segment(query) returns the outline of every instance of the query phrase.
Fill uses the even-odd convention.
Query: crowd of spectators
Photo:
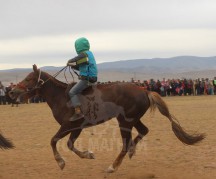
[[[143,88],[150,91],[154,91],[158,93],[162,96],[173,96],[202,95],[216,95],[216,77],[213,78],[215,79],[203,78],[199,78],[194,80],[185,78],[183,79],[170,79],[156,80],[152,79],[143,81],[131,79],[131,82],[134,83],[142,88]],[[15,86],[12,82],[9,86],[5,87],[0,80],[0,105],[11,104],[13,104],[13,102],[8,95],[8,92]],[[35,96],[28,101],[30,103],[37,103],[44,102],[46,101],[39,96]]]
[[[2,83],[1,82],[0,80],[0,106],[2,104],[6,104],[6,89]]]
[[[140,80],[135,81],[132,77],[131,81],[137,85],[142,87],[150,91],[154,91],[158,93],[162,96],[176,96],[197,95],[216,95],[216,77],[213,78],[215,79],[204,78],[192,80],[193,79],[171,79],[165,80],[165,78],[162,80],[156,80],[152,79],[148,80],[144,80],[142,83]]]

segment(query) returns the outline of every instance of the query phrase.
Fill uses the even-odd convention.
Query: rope
[[[59,75],[62,71],[67,69],[68,66],[63,67],[60,71],[57,72],[57,73],[53,75],[54,78]]]
[[[60,71],[59,71],[52,76],[53,77],[55,78],[56,77],[64,70],[66,70],[68,66],[63,67]],[[44,83],[45,83],[51,79],[52,78],[48,78]]]
[[[66,66],[64,67],[53,75],[51,76],[55,78],[64,70],[64,76],[67,83],[69,84],[69,83],[65,74],[68,66]],[[38,84],[41,85],[42,85],[51,79],[52,78],[49,78],[45,81],[44,81],[41,79],[40,79],[41,75],[41,71],[40,69],[38,80]],[[69,71],[73,79],[73,83],[75,81],[74,78],[72,71],[71,73],[71,68],[69,68]],[[73,72],[79,77],[78,73],[72,68]],[[39,84],[40,80],[43,83]],[[40,87],[41,86],[37,86],[36,84],[36,88]]]

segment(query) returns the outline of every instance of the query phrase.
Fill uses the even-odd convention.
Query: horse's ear
[[[34,73],[35,72],[38,72],[37,64],[36,66],[34,63],[33,68]]]

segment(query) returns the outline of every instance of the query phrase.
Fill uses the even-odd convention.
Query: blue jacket
[[[80,76],[91,77],[97,77],[98,74],[97,65],[93,54],[90,50],[89,52],[90,47],[90,43],[89,42],[86,38],[83,37],[78,39],[75,42],[75,48],[78,55],[72,59],[68,61],[69,63],[72,62],[76,62],[83,58],[88,57],[88,63],[83,63],[76,66],[75,69],[78,69],[80,74],[79,74]]]
[[[79,68],[80,75],[82,76],[93,77],[97,77],[98,73],[96,62],[93,54],[91,51],[87,51],[83,52],[88,56],[88,63],[80,64],[78,68]]]

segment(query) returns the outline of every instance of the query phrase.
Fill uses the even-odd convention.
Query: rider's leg
[[[73,107],[75,108],[75,112],[73,116],[70,119],[70,121],[74,121],[82,118],[85,116],[82,113],[80,108],[81,104],[80,99],[79,101],[78,94],[79,94],[85,89],[89,86],[89,82],[86,80],[80,80],[78,83],[73,86],[69,92],[70,99],[71,99],[67,104],[68,107]]]

